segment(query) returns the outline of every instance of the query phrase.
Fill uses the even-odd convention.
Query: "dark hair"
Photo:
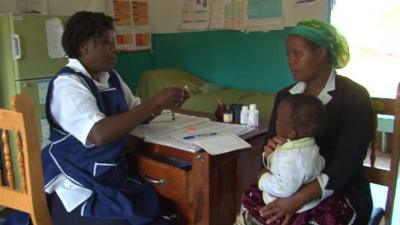
[[[287,102],[292,111],[291,112],[290,124],[292,128],[296,129],[300,137],[312,137],[317,136],[322,133],[326,125],[327,121],[327,113],[325,108],[323,104],[317,97],[309,95],[303,94],[295,94],[293,95],[289,95],[281,102]]]
[[[97,38],[102,36],[106,32],[110,30],[114,30],[113,21],[112,17],[106,15],[100,12],[96,12],[80,11],[71,16],[66,25],[65,30],[62,36],[62,44],[63,48],[67,55],[71,58],[75,58],[79,57],[79,49],[83,41],[87,40],[90,38]]]

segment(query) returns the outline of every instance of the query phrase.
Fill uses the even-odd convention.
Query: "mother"
[[[291,31],[287,41],[287,51],[288,63],[293,76],[297,83],[281,90],[277,95],[269,126],[269,131],[264,151],[273,151],[277,145],[286,141],[276,135],[276,107],[285,96],[292,94],[301,93],[316,96],[324,103],[328,113],[328,125],[322,135],[315,139],[320,148],[320,152],[326,161],[326,166],[322,174],[315,180],[305,185],[296,193],[292,196],[287,198],[280,198],[263,207],[260,211],[261,216],[270,217],[269,223],[284,217],[284,224],[288,224],[292,215],[307,202],[317,198],[325,199],[334,192],[342,193],[348,198],[356,213],[356,219],[355,224],[367,225],[372,209],[372,200],[368,181],[363,170],[363,161],[365,157],[369,141],[373,131],[372,126],[372,110],[369,95],[365,88],[345,77],[337,75],[335,69],[344,67],[349,59],[349,52],[347,43],[344,37],[340,35],[334,27],[327,23],[313,20],[299,22]]]

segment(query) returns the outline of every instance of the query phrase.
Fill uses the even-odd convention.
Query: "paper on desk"
[[[146,142],[163,145],[168,146],[174,148],[176,148],[190,152],[197,152],[201,150],[201,147],[198,146],[191,143],[186,142],[173,138],[168,134],[165,134],[157,137],[149,138],[145,139]]]
[[[203,146],[207,146],[206,151],[221,152],[215,154],[219,154],[226,152],[242,148],[247,148],[249,145],[244,145],[244,141],[238,137],[233,138],[226,135],[220,135],[219,139],[225,137],[225,141],[232,139],[229,145],[238,143],[240,139],[240,143],[236,147],[226,146],[227,149],[220,148],[218,151],[213,148],[208,147],[207,144],[201,143],[194,143],[182,140],[182,138],[173,138],[175,137],[182,137],[190,134],[211,131],[219,133],[230,133],[233,135],[242,135],[255,130],[252,127],[244,125],[220,123],[211,121],[207,118],[187,115],[175,113],[175,120],[172,120],[172,116],[171,111],[165,110],[158,116],[148,124],[144,124],[140,125],[133,130],[131,134],[140,138],[143,138],[145,142],[159,144],[191,152],[198,152]],[[193,133],[186,133],[189,126]]]
[[[146,139],[150,139],[155,138],[167,133],[181,129],[184,129],[189,126],[192,126],[210,121],[208,118],[186,115],[178,113],[175,113],[175,120],[172,120],[172,115],[170,110],[164,110],[160,115],[155,118],[148,124],[142,124],[136,127],[130,134],[142,138]]]
[[[218,122],[212,121],[208,121],[210,122],[199,124],[195,127],[199,130],[204,129],[208,129],[215,132],[228,132],[238,135],[236,136],[240,136],[248,133],[256,129],[255,128],[247,125],[233,124],[231,124]]]
[[[214,155],[221,154],[232,151],[242,149],[249,148],[252,146],[251,145],[239,137],[231,133],[225,132],[223,133],[219,133],[206,139],[198,139],[194,141],[194,145],[195,144],[201,147],[209,153],[209,154]]]
[[[204,129],[198,129],[193,134],[192,132],[180,131],[174,132],[170,134],[172,137],[180,141],[187,142],[185,143],[193,144],[200,147],[212,155],[216,155],[225,153],[237,150],[251,147],[251,145],[236,135],[230,132],[216,132],[217,135],[203,136],[199,137],[198,135],[210,133],[215,133],[215,131],[206,128]],[[188,139],[183,138],[189,136],[194,136],[194,138]]]

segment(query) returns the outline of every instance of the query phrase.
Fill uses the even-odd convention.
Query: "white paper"
[[[224,0],[215,0],[211,2],[211,7],[209,28],[216,29],[223,29],[224,27]]]
[[[146,142],[151,143],[158,144],[170,147],[179,149],[190,152],[197,152],[201,150],[201,147],[198,146],[192,143],[185,142],[181,140],[175,139],[177,138],[173,138],[168,134],[167,134],[157,137],[152,137],[145,139]]]
[[[288,27],[295,26],[299,21],[307,19],[316,19],[324,21],[327,21],[328,17],[328,0],[295,0],[297,1],[291,0],[283,0],[284,4],[284,25]]]
[[[149,0],[121,0],[117,1],[110,1],[109,6],[110,12],[114,19],[115,33],[115,40],[116,46],[118,50],[129,51],[151,49],[151,42],[150,23],[151,25],[150,9],[149,11],[150,5]]]
[[[73,210],[89,198],[93,193],[91,190],[77,185],[72,182],[63,176],[65,178],[64,179],[55,189],[56,192],[64,206],[67,212],[71,212]]]
[[[283,29],[283,11],[282,0],[245,0],[244,9],[245,14],[244,19],[244,25],[246,31],[267,31],[279,29]]]
[[[255,130],[255,128],[247,125],[233,124],[217,122],[213,121],[209,121],[209,122],[197,125],[196,127],[198,130],[207,129],[211,131],[218,132],[229,132],[239,136],[243,135]]]
[[[195,137],[191,139],[183,139],[188,135],[192,135],[184,133],[180,134],[175,134],[174,137],[179,140],[199,146],[212,155],[216,155],[225,153],[241,149],[250,148],[251,145],[236,135],[229,132],[216,132],[216,134],[208,136],[200,137]],[[210,132],[212,132],[206,129],[204,130],[198,131],[198,134],[204,134]],[[195,135],[197,134],[192,134]]]
[[[17,0],[16,3],[17,8],[18,12],[29,13],[36,13],[47,14],[48,12],[48,5],[47,0]]]
[[[46,100],[47,93],[48,89],[49,80],[41,80],[37,82],[38,92],[39,104],[45,104]]]
[[[224,7],[224,29],[241,30],[242,28],[242,23],[243,17],[242,19],[243,13],[243,0],[225,0]]]
[[[49,144],[50,144],[49,135],[50,137],[50,127],[49,125],[46,117],[43,117],[40,119],[41,127],[42,140],[41,145],[42,149]]]
[[[189,128],[188,127],[203,123],[210,121],[208,118],[186,115],[178,113],[175,113],[175,120],[172,120],[172,115],[170,110],[164,110],[161,114],[154,119],[148,124],[144,124],[140,125],[133,130],[131,134],[138,137],[146,139],[153,139],[176,130]]]
[[[131,132],[132,135],[143,138],[145,142],[163,145],[191,152],[197,152],[203,148],[207,148],[206,151],[210,151],[210,154],[219,154],[230,151],[249,147],[248,143],[236,136],[245,134],[254,130],[255,128],[249,126],[236,124],[228,124],[211,121],[207,118],[187,115],[175,113],[175,120],[172,120],[172,116],[171,111],[165,109],[161,114],[148,124],[144,124],[140,125]],[[205,140],[198,142],[192,142],[183,140],[183,137],[190,135],[213,131],[221,134],[219,138],[225,139],[225,146],[217,145],[221,149],[217,150],[209,147],[208,144],[203,142]]]
[[[61,44],[62,35],[64,30],[64,27],[60,19],[56,17],[54,17],[46,21],[46,29],[47,45],[49,57],[52,59],[62,58],[66,55]]]
[[[182,22],[180,28],[183,29],[189,29],[187,30],[196,29],[194,30],[203,29],[207,29],[209,25],[210,11],[210,5],[208,1],[206,0],[183,0],[183,11]]]

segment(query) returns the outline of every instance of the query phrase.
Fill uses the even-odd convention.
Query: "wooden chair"
[[[38,135],[38,130],[32,101],[26,94],[20,94],[13,97],[11,103],[13,110],[4,109],[0,109],[0,132],[2,132],[2,145],[4,160],[5,171],[8,185],[2,184],[1,171],[0,172],[0,205],[1,205],[24,212],[29,213],[32,221],[34,225],[50,225],[52,224],[48,209],[45,195],[39,144]],[[18,183],[16,177],[21,177]],[[12,141],[12,140],[15,140],[15,146]],[[15,176],[14,171],[19,175]],[[20,185],[15,184],[20,183]]]
[[[374,125],[376,129],[377,127],[378,114],[383,115],[390,115],[394,116],[394,121],[393,132],[389,138],[387,146],[381,146],[382,138],[382,133],[376,132],[371,142],[370,148],[369,163],[364,163],[366,173],[371,183],[387,186],[388,190],[386,200],[386,205],[384,211],[383,220],[379,221],[384,224],[390,224],[393,210],[394,200],[396,188],[396,182],[398,174],[400,145],[400,82],[398,85],[396,99],[374,98],[371,99],[375,115]],[[389,169],[380,168],[375,165],[377,150],[377,146],[386,147],[386,149],[390,155],[390,164]]]

